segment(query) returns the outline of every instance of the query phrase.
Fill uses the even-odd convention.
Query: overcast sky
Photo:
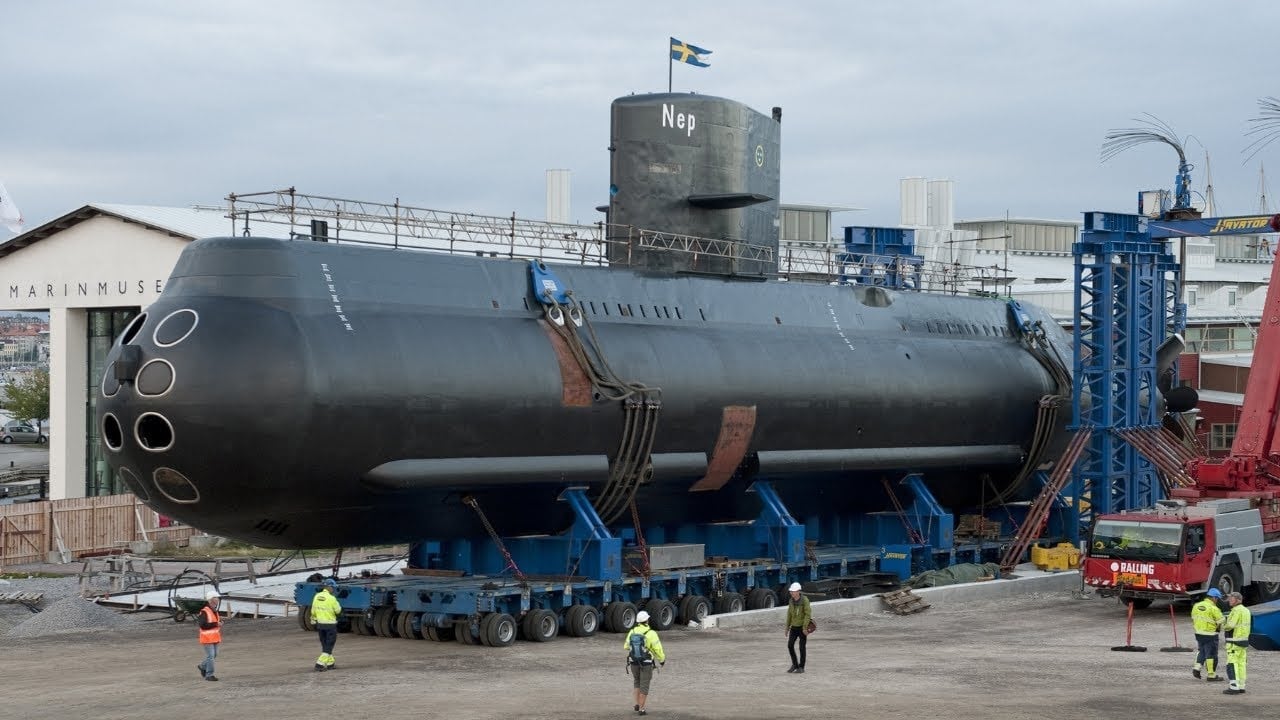
[[[894,225],[898,219],[898,180],[906,175],[954,179],[957,218],[1012,216],[1076,219],[1084,209],[1132,211],[1138,189],[1172,186],[1177,157],[1167,145],[1144,145],[1103,164],[1098,156],[1104,134],[1150,112],[1186,137],[1196,191],[1204,191],[1206,149],[1210,155],[1218,215],[1257,212],[1260,160],[1280,179],[1280,141],[1245,163],[1246,134],[1261,97],[1280,94],[1273,34],[1280,25],[1280,2],[993,1],[699,2],[243,2],[13,1],[5,2],[0,58],[0,177],[31,227],[90,202],[166,205],[221,205],[226,195],[295,186],[300,192],[488,214],[545,215],[545,169],[571,169],[573,217],[591,223],[608,190],[609,103],[619,95],[666,91],[669,35],[710,50],[710,67],[675,66],[674,89],[737,99],[766,114],[782,106],[782,201],[865,207],[837,217],[837,224]]]

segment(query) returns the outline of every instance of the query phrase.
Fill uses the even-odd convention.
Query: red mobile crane
[[[1229,454],[1221,458],[1197,457],[1187,462],[1185,469],[1194,484],[1172,490],[1170,499],[1159,502],[1157,507],[1098,516],[1082,570],[1086,583],[1106,594],[1116,594],[1140,607],[1158,598],[1174,599],[1198,596],[1217,586],[1224,594],[1242,590],[1250,603],[1280,599],[1280,427],[1276,427],[1280,404],[1280,262],[1273,265],[1238,427]],[[1280,214],[1270,219],[1269,228],[1280,233]]]

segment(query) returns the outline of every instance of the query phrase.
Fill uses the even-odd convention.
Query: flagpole
[[[668,93],[670,94],[672,91],[672,82],[673,64],[671,52],[671,45],[670,40],[668,44],[667,52],[669,63],[669,82]]]

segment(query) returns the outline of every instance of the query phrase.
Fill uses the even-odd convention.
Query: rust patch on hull
[[[749,446],[756,420],[756,406],[727,406],[723,408],[720,432],[705,475],[690,487],[690,491],[705,491],[718,490],[726,484],[743,461]]]
[[[537,321],[545,332],[556,355],[560,370],[562,382],[562,405],[566,407],[589,407],[592,402],[592,387],[589,378],[574,357],[566,342],[544,318]]]

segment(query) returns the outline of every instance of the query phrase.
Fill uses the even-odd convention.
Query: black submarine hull
[[[214,238],[186,247],[161,297],[122,334],[109,356],[96,417],[112,468],[150,507],[209,532],[271,547],[326,547],[485,535],[479,516],[461,500],[472,495],[503,536],[555,532],[571,523],[570,509],[556,498],[569,485],[602,490],[625,429],[621,403],[594,397],[536,302],[527,261],[260,238]],[[954,507],[976,504],[1016,477],[1031,444],[1040,399],[1057,391],[1051,374],[1018,342],[1005,301],[847,286],[648,273],[628,269],[549,265],[580,304],[604,358],[618,376],[662,389],[652,447],[652,472],[634,495],[645,525],[745,520],[758,514],[759,502],[746,490],[755,479],[769,478],[797,519],[886,508],[878,478],[922,471],[941,502]],[[1059,355],[1070,357],[1069,339],[1045,313],[1027,308],[1045,326]],[[1065,443],[1065,419],[1053,427],[1055,449]]]

